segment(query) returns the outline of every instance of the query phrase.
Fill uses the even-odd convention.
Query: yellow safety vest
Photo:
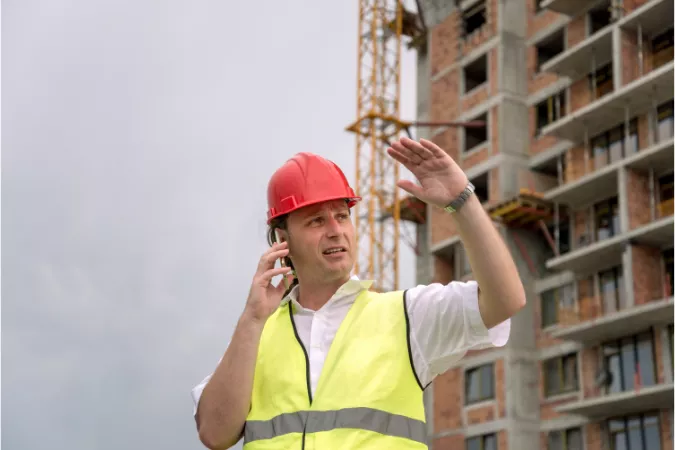
[[[308,353],[300,341],[295,326],[291,302],[284,304],[268,319],[262,334],[255,370],[251,406],[244,429],[244,450],[292,449],[323,450],[341,449],[370,450],[427,449],[422,387],[412,365],[405,292],[376,293],[366,290],[359,294],[340,327],[331,346],[313,397],[310,390]]]

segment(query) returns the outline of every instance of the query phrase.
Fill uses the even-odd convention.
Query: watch
[[[469,197],[473,194],[475,190],[475,186],[469,181],[467,185],[463,191],[459,195],[459,196],[448,205],[444,209],[445,211],[451,213],[458,211],[463,205]]]

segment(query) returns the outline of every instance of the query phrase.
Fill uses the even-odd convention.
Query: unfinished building
[[[505,348],[471,353],[427,388],[429,442],[432,449],[503,450],[538,449],[567,450],[673,449],[673,0],[451,0],[418,1],[427,30],[425,44],[418,50],[418,120],[430,122],[484,120],[485,127],[476,129],[444,128],[420,129],[420,134],[448,150],[467,173],[514,255],[527,291],[528,305],[512,319],[512,335]],[[419,283],[471,279],[471,269],[450,216],[439,210],[427,207],[424,221],[417,226],[420,252],[417,262]]]

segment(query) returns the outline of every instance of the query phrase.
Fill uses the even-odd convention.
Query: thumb
[[[422,199],[421,196],[423,196],[423,191],[422,187],[416,184],[409,180],[399,180],[397,184],[400,188],[404,190],[418,198]]]

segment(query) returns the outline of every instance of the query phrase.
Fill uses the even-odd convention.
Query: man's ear
[[[285,231],[278,228],[275,231],[276,235],[276,239],[278,243],[282,243],[287,241],[287,234]]]

